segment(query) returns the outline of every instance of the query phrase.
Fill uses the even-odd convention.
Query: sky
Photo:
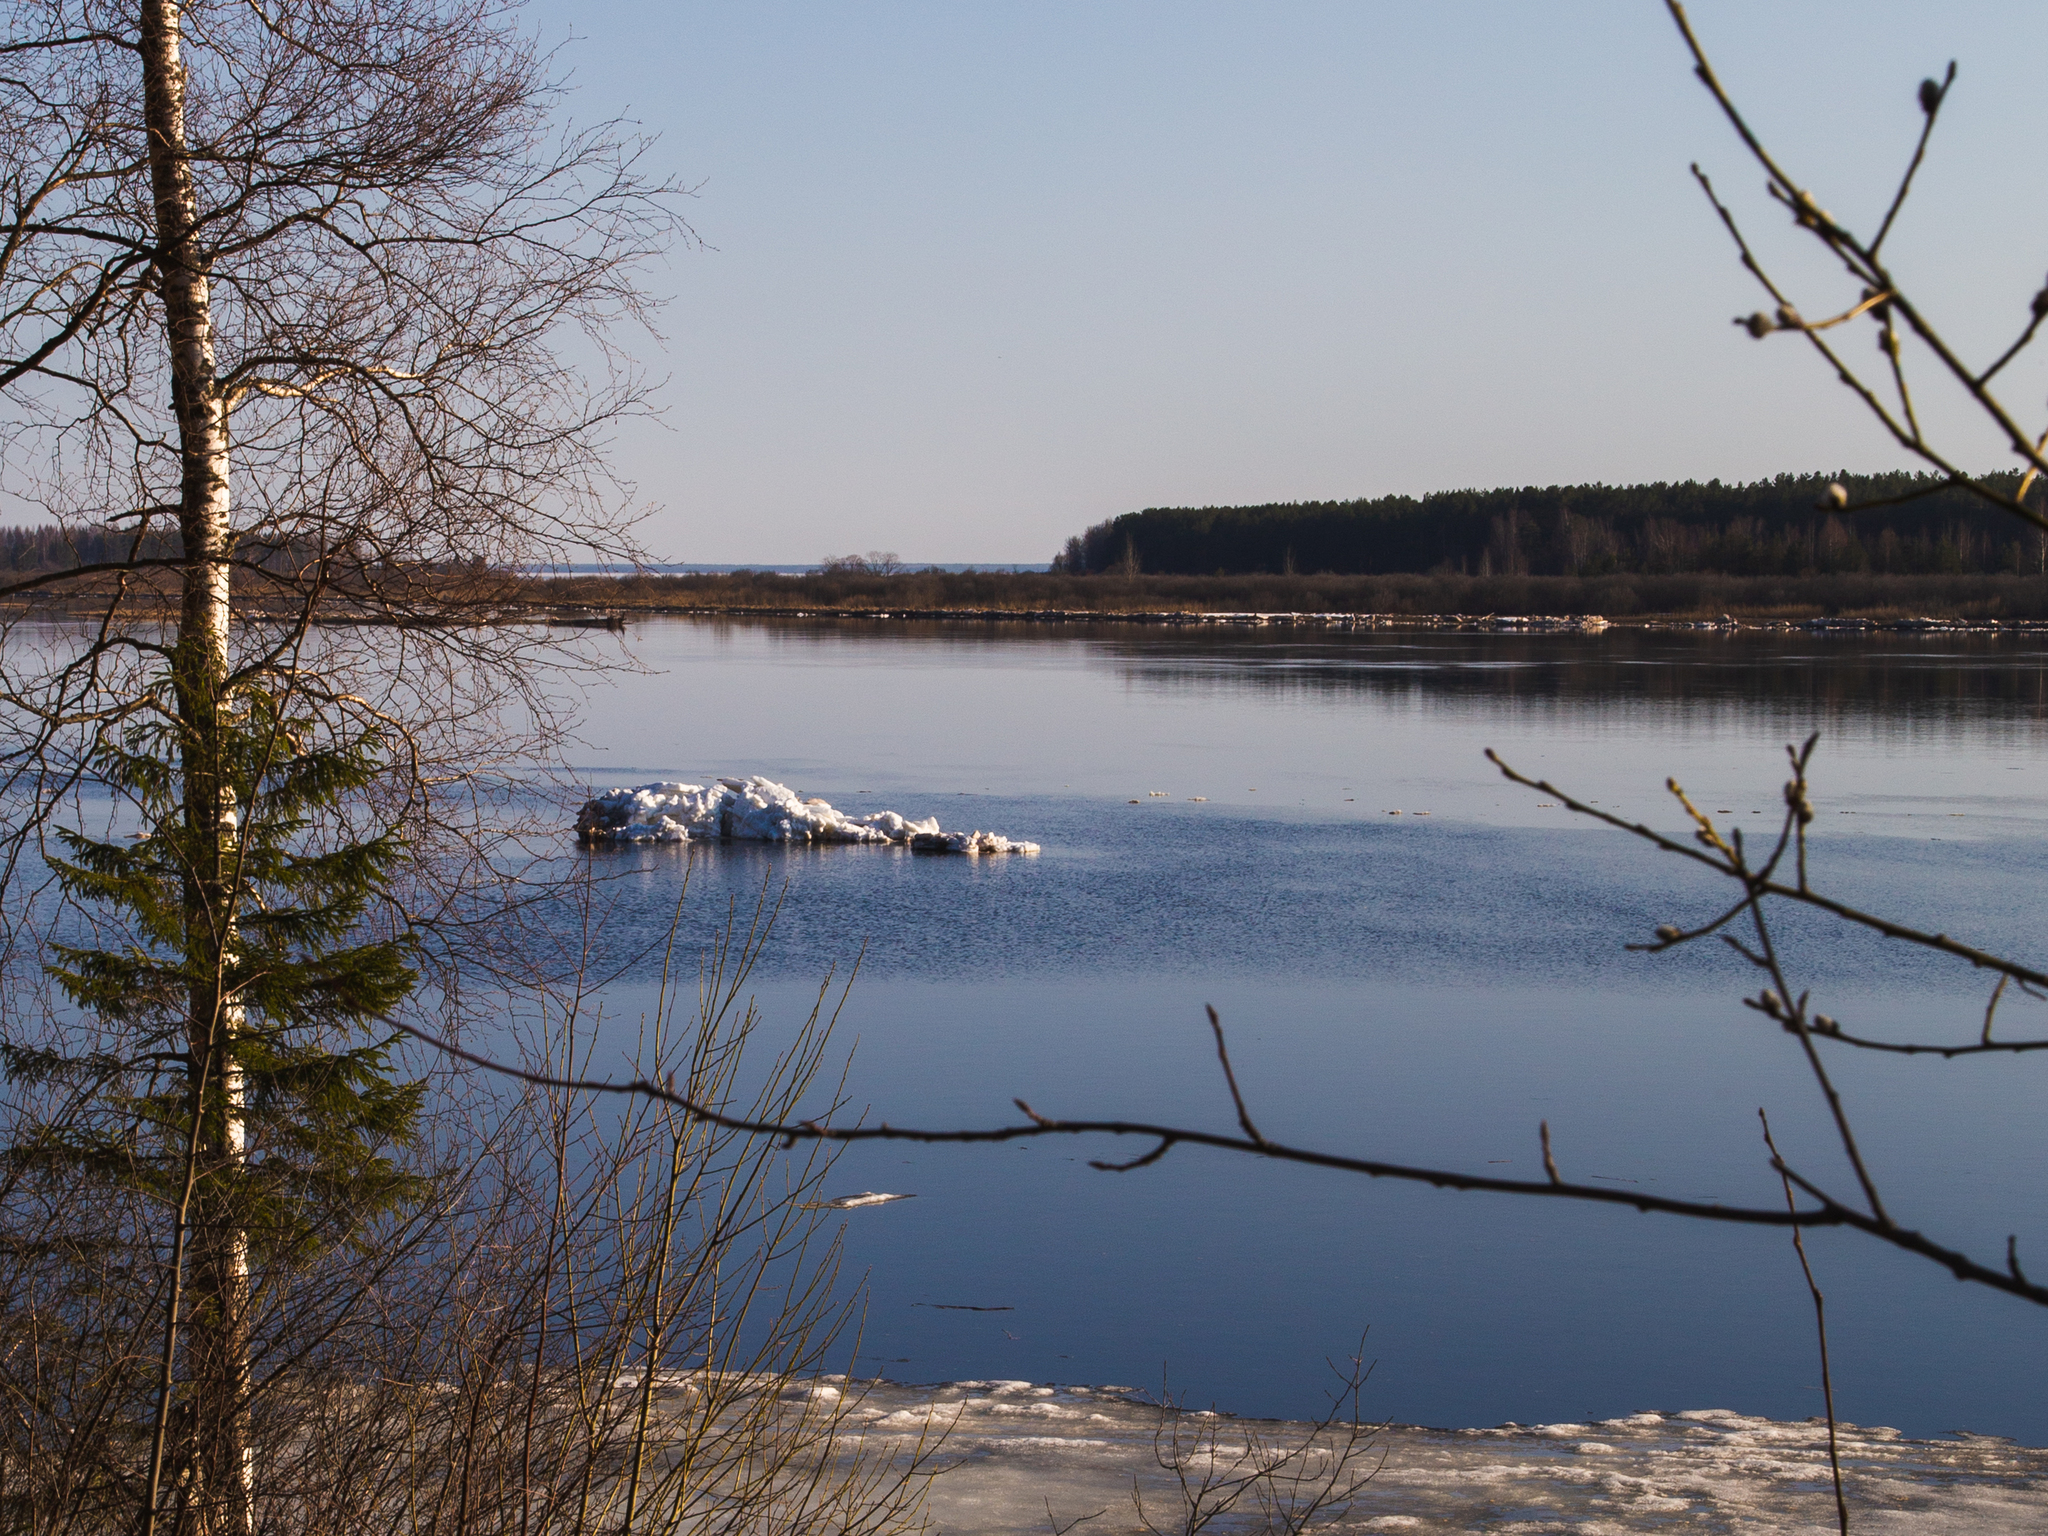
[[[1763,477],[1779,472],[1900,467],[1906,460],[1796,337],[1755,342],[1728,322],[1762,300],[1686,169],[1698,160],[1809,315],[1855,298],[1762,192],[1762,178],[1691,73],[1677,33],[1657,0],[1395,0],[1276,4],[1135,0],[955,4],[537,0],[530,22],[562,50],[576,119],[626,114],[660,137],[651,163],[693,190],[685,212],[698,237],[646,275],[666,308],[631,349],[664,384],[661,421],[623,430],[615,457],[648,510],[643,541],[662,560],[783,563],[882,549],[915,561],[1044,561],[1085,525],[1138,508],[1343,498],[1503,485]],[[1854,229],[1874,230],[1919,128],[1918,81],[1957,59],[1959,74],[1913,199],[1886,248],[1898,278],[1966,355],[1990,360],[2019,329],[2048,260],[2048,201],[2038,196],[2048,6],[1697,0],[1689,12],[1729,86],[1794,174]],[[1973,468],[2009,463],[1999,444],[1927,380],[1922,417]],[[2006,374],[2010,400],[2040,427],[2047,361]],[[1853,356],[1876,355],[1861,327],[1842,332]]]

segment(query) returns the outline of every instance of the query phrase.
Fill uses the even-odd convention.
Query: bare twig
[[[1219,1016],[1212,1004],[1205,1008],[1214,1035],[1218,1058],[1235,1107],[1239,1124],[1253,1144],[1264,1145],[1264,1139],[1251,1120],[1234,1074]]]
[[[1107,1506],[1089,1514],[1078,1516],[1064,1523],[1060,1522],[1054,1514],[1048,1497],[1044,1501],[1050,1536],[1067,1536],[1075,1529],[1108,1513]]]
[[[1796,900],[1888,937],[1965,960],[1976,967],[2011,976],[2014,980],[2048,988],[2048,973],[1936,933],[1930,933],[1862,910],[1818,892],[1773,880],[1757,879],[1754,888],[1757,896],[1778,896]],[[1730,873],[1725,859],[1675,840],[1642,823],[1629,821],[1573,796],[1546,780],[1527,777],[1488,748],[1485,754],[1509,780],[1555,797],[1565,808],[1630,833],[1665,852],[1674,853],[1723,874]]]
[[[1942,81],[1937,85],[1931,80],[1923,82],[1919,92],[1924,120],[1913,154],[1877,233],[1870,243],[1870,254],[1874,258],[1881,247],[1909,193],[1913,179],[1923,160],[1940,108],[1956,75],[1956,63],[1952,59]]]
[[[1792,212],[1796,223],[1821,242],[1868,297],[1880,297],[1873,309],[1885,329],[1883,345],[1906,419],[1898,420],[1816,331],[1799,320],[1797,308],[1767,276],[1732,217],[1695,166],[1695,173],[1737,245],[1743,263],[1778,304],[1779,320],[1757,315],[1744,323],[1758,338],[1777,328],[1799,330],[1900,445],[1938,470],[1950,484],[1965,489],[2035,527],[2048,532],[2048,517],[2026,506],[2019,495],[2004,495],[1968,473],[1928,442],[1920,430],[1900,356],[1893,316],[1901,319],[1995,428],[2029,470],[2048,471],[2043,444],[2021,428],[2004,404],[1989,389],[1990,380],[2032,339],[2045,306],[2037,298],[2033,322],[2007,352],[1982,372],[1971,370],[1884,267],[1878,250],[1902,207],[1922,159],[1937,113],[1956,74],[1953,62],[1943,82],[1924,81],[1919,100],[1925,117],[1916,147],[1875,239],[1866,247],[1787,172],[1756,135],[1718,77],[1679,0],[1666,0],[1667,8],[1694,62],[1694,71],[1754,159],[1768,173],[1770,194]]]
[[[1849,1536],[1850,1524],[1843,1485],[1826,1326],[1824,1296],[1817,1284],[1805,1249],[1801,1232],[1796,1226],[1792,1231],[1793,1243],[1814,1305],[1828,1435],[1828,1450],[1840,1536]],[[1783,1161],[1773,1140],[1767,1115],[1759,1108],[1764,1138],[1775,1166],[1779,1168],[1788,1210],[1796,1208],[1790,1176],[1783,1171]]]
[[[1019,1101],[1026,1124],[978,1128],[916,1128],[889,1124],[837,1126],[811,1119],[760,1120],[726,1114],[647,1079],[621,1080],[542,1073],[490,1058],[408,1025],[402,1031],[444,1053],[488,1071],[541,1086],[585,1093],[644,1097],[669,1103],[693,1116],[727,1128],[778,1137],[789,1147],[805,1141],[835,1142],[902,1141],[926,1144],[997,1144],[1046,1136],[1133,1136],[1157,1141],[1153,1150],[1126,1164],[1094,1163],[1105,1171],[1127,1171],[1156,1163],[1177,1145],[1185,1144],[1447,1189],[1569,1199],[1735,1224],[1777,1227],[1849,1227],[1942,1265],[1957,1277],[2048,1306],[2048,1289],[1988,1267],[1909,1228],[1886,1222],[1841,1202],[1794,1174],[1794,1179],[1816,1202],[1796,1211],[1685,1200],[1595,1185],[1518,1180],[1356,1157],[1276,1142],[1130,1120],[1064,1120],[1047,1116]]]

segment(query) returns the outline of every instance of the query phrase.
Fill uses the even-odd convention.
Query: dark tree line
[[[1874,475],[1785,475],[1749,484],[1681,482],[1628,486],[1585,485],[1449,491],[1429,495],[1239,507],[1153,508],[1107,520],[1068,540],[1054,567],[1071,574],[1432,573],[1478,576],[1737,575],[2040,573],[2048,569],[2048,540],[1975,494],[1931,473]],[[1988,476],[2011,495],[2019,476]],[[1863,511],[1829,511],[1838,494]]]
[[[183,553],[176,528],[149,529],[142,536],[139,550],[135,531],[99,526],[73,527],[47,525],[34,527],[0,527],[0,570],[12,574],[36,574],[69,570],[82,566],[120,563],[135,559],[176,559]]]
[[[184,539],[176,526],[150,526],[140,530],[98,524],[54,525],[0,527],[0,576],[32,577],[77,571],[90,575],[125,570],[139,584],[153,562],[176,567],[185,561]],[[263,571],[275,581],[288,583],[325,559],[333,587],[359,594],[370,586],[363,573],[372,567],[385,574],[387,588],[396,570],[418,573],[476,572],[492,568],[489,561],[474,555],[458,560],[383,561],[365,539],[344,539],[328,543],[305,534],[252,535],[239,541],[237,554],[243,568]],[[53,595],[92,588],[49,583],[47,590]]]

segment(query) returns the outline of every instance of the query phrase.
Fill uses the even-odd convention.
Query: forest
[[[176,558],[181,548],[174,525],[146,531],[138,549],[135,531],[101,526],[67,526],[51,525],[0,527],[0,572],[26,574],[60,571],[88,565],[119,564],[135,560]]]
[[[1054,568],[1068,574],[1431,574],[1483,577],[1717,574],[1735,576],[2038,574],[2048,570],[2048,537],[2027,530],[2008,513],[1933,475],[1814,473],[1740,484],[1692,481],[1625,486],[1585,485],[1446,491],[1423,496],[1202,508],[1152,508],[1107,520],[1068,540]],[[1984,484],[2006,495],[2017,489],[2018,475],[1992,475]],[[1832,485],[1845,490],[1849,511],[1831,507]]]

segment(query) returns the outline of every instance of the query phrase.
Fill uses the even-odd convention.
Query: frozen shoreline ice
[[[914,821],[890,810],[852,818],[820,798],[805,798],[787,786],[757,775],[741,778],[721,777],[708,786],[664,781],[611,790],[586,801],[575,821],[579,840],[590,845],[711,840],[900,845],[917,852],[979,855],[1039,853],[1039,845],[980,830],[946,832],[933,817]]]
[[[1817,1532],[1834,1528],[1824,1422],[1788,1423],[1713,1409],[1636,1414],[1594,1422],[1454,1430],[1392,1425],[1378,1436],[1385,1463],[1332,1532],[1568,1532],[1594,1536],[1682,1529],[1705,1532]],[[843,1407],[845,1427],[877,1450],[943,1429],[949,1470],[932,1484],[929,1512],[946,1536],[1046,1531],[1048,1499],[1060,1522],[1101,1509],[1075,1536],[1122,1536],[1137,1527],[1130,1494],[1135,1479],[1155,1516],[1178,1507],[1176,1486],[1153,1455],[1160,1412],[1124,1388],[1055,1387],[1020,1381],[967,1381],[918,1387],[830,1378],[811,1389]],[[2048,1452],[1981,1435],[1914,1441],[1891,1429],[1841,1425],[1841,1451],[1853,1527],[1861,1536],[1999,1536],[2048,1529]],[[1224,1456],[1250,1434],[1269,1444],[1299,1442],[1310,1426],[1203,1415]]]

